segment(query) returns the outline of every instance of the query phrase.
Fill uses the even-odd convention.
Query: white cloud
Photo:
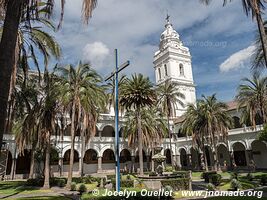
[[[92,63],[95,67],[102,67],[105,60],[110,53],[109,49],[108,48],[104,43],[100,42],[92,42],[94,43],[90,43],[86,44],[84,48],[83,49],[83,59],[84,61],[88,61]]]
[[[227,72],[231,70],[241,68],[245,66],[250,60],[253,53],[255,49],[255,46],[253,45],[250,46],[237,52],[233,54],[227,59],[219,66],[221,72]]]

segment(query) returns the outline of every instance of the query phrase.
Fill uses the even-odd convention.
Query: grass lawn
[[[21,194],[38,193],[47,193],[52,191],[50,190],[40,190],[40,188],[33,187],[29,186],[25,186],[25,181],[6,181],[4,182],[0,182],[0,195],[8,195]]]
[[[44,196],[42,197],[33,197],[21,198],[17,198],[15,199],[17,200],[71,200],[71,199],[66,197],[60,196],[52,196],[54,197],[50,196]],[[16,200],[11,198],[7,198],[9,199],[5,199],[8,200]]]

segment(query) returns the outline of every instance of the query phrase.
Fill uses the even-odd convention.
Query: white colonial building
[[[160,84],[167,80],[175,81],[179,83],[179,90],[186,96],[185,103],[195,103],[196,99],[195,88],[192,71],[191,56],[188,48],[184,47],[179,35],[175,30],[167,17],[165,29],[161,35],[159,49],[155,54],[154,59],[154,65],[156,80],[156,84]],[[240,168],[246,169],[253,159],[258,169],[267,169],[267,148],[266,143],[257,140],[257,133],[263,128],[260,124],[254,129],[251,127],[240,124],[240,113],[237,112],[237,106],[235,102],[229,102],[229,111],[235,122],[235,128],[230,130],[227,143],[220,142],[217,147],[220,165],[223,166],[226,162],[229,167],[234,163]],[[115,161],[114,114],[110,113],[108,114],[101,114],[97,126],[97,135],[87,144],[84,153],[78,136],[76,139],[75,146],[74,175],[80,175],[81,171],[85,174],[114,172],[115,166]],[[170,164],[170,160],[171,150],[176,165],[185,169],[200,169],[201,156],[201,152],[193,148],[191,138],[180,133],[179,128],[181,121],[180,117],[187,108],[177,105],[178,107],[173,114],[177,117],[172,120],[172,146],[170,147],[168,138],[164,139],[162,145],[163,149],[161,153],[167,156],[166,164]],[[0,173],[4,170],[7,178],[15,177],[26,177],[30,169],[30,162],[31,150],[25,150],[23,154],[18,154],[14,140],[14,135],[6,134],[4,138],[6,153],[1,153],[0,164]],[[71,139],[70,134],[70,125],[66,125],[65,130],[65,134],[62,140],[53,135],[54,145],[58,155],[58,160],[52,166],[52,170],[55,175],[66,175],[68,171]],[[120,140],[121,144],[120,149],[121,165],[121,169],[131,171],[137,171],[138,167],[138,150],[128,147],[127,140],[123,136],[123,128],[124,120],[122,116],[120,119]],[[149,171],[153,170],[153,165],[151,160],[152,150],[148,148],[144,148],[143,152],[145,165],[144,168]],[[208,165],[213,166],[213,158],[211,154],[211,150],[208,145],[205,152],[207,156]],[[36,169],[37,173],[41,169]]]

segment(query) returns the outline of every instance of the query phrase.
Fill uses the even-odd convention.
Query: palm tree
[[[71,148],[70,161],[69,172],[68,176],[67,187],[70,187],[72,180],[72,176],[74,157],[75,131],[87,135],[87,141],[93,136],[95,135],[96,129],[96,125],[98,114],[98,110],[105,104],[106,100],[104,89],[100,84],[102,80],[100,76],[91,68],[89,64],[84,64],[80,62],[75,68],[73,65],[69,65],[56,69],[59,73],[61,86],[59,92],[60,90],[61,100],[62,104],[69,108],[69,112],[71,120]],[[81,123],[81,119],[83,119],[83,123]]]
[[[16,47],[18,54],[18,60],[16,64],[15,62],[14,68],[12,74],[12,78],[10,88],[10,97],[8,103],[8,109],[7,118],[6,131],[4,132],[9,132],[10,124],[12,120],[11,118],[13,111],[15,98],[12,98],[12,93],[16,84],[17,72],[19,69],[19,72],[23,72],[24,76],[24,85],[28,77],[28,71],[30,68],[28,61],[31,58],[38,71],[39,75],[39,84],[41,79],[41,73],[39,65],[40,65],[36,55],[40,53],[39,55],[43,55],[44,65],[47,69],[48,62],[50,57],[52,56],[59,60],[61,53],[60,48],[58,44],[52,36],[46,32],[42,30],[40,26],[29,26],[24,17],[20,24],[17,43]],[[48,20],[42,17],[35,19],[34,16],[30,16],[32,21],[34,21],[44,25],[50,29],[55,30],[54,25]],[[0,38],[1,36],[2,26],[0,29]]]
[[[183,108],[184,106],[183,100],[185,99],[184,93],[183,95],[178,89],[179,88],[179,84],[175,82],[170,82],[172,81],[168,80],[163,83],[164,84],[159,85],[157,89],[158,97],[158,103],[167,117],[168,128],[169,138],[171,157],[171,163],[173,168],[174,166],[173,160],[172,145],[172,136],[170,128],[170,117],[176,116],[174,115],[175,111],[177,108],[177,104],[181,105]]]
[[[186,112],[183,116],[185,119],[182,124],[182,131],[186,133],[187,135],[191,135],[192,136],[192,140],[193,146],[197,146],[202,152],[202,153],[204,160],[205,170],[208,171],[207,156],[206,158],[205,150],[206,138],[206,134],[205,119],[202,110],[202,101],[198,100],[195,106],[195,104],[189,104]]]
[[[125,84],[122,88],[121,93],[121,97],[120,101],[121,105],[125,107],[128,110],[134,110],[136,115],[137,122],[138,144],[139,157],[140,167],[140,174],[143,175],[143,144],[142,123],[141,108],[146,106],[151,107],[155,102],[156,98],[156,94],[153,88],[153,86],[149,79],[145,77],[141,74],[133,74],[130,80],[128,77],[125,82]]]
[[[266,45],[267,39],[267,35],[266,35],[263,21],[262,16],[263,11],[265,8],[264,3],[266,3],[266,1],[264,0],[242,0],[242,3],[245,14],[248,16],[251,14],[253,20],[256,18],[259,34],[262,47],[263,55],[265,63],[265,67],[267,67],[267,43]],[[208,4],[213,0],[200,0],[203,3]],[[223,0],[223,5],[226,5],[226,3],[232,1],[230,0]]]
[[[21,15],[26,14],[27,16],[34,15],[38,18],[38,10],[42,9],[52,11],[48,13],[48,18],[52,12],[55,2],[51,0],[43,1],[46,3],[45,8],[38,7],[40,1],[32,0],[0,0],[0,16],[5,16],[2,36],[0,44],[0,64],[1,68],[0,73],[0,89],[1,93],[0,104],[0,147],[2,144],[2,140],[5,127],[5,122],[7,114],[6,109],[7,111],[8,99],[10,91],[10,86],[12,74],[16,61],[15,57],[16,55],[16,45],[18,36],[19,24],[23,16]],[[96,8],[97,0],[83,0],[83,8],[82,12],[84,17],[84,21],[87,23],[92,14],[93,9]],[[61,13],[61,18],[60,23],[63,19],[65,1],[61,1],[62,6]],[[36,9],[29,9],[33,7]]]
[[[156,107],[149,108],[147,107],[142,107],[140,113],[141,111],[141,127],[143,138],[143,146],[145,147],[149,147],[153,146],[155,142],[160,143],[160,142],[168,132],[166,122],[160,114]],[[136,114],[134,110],[128,110],[125,115],[126,122],[125,123],[124,132],[126,133],[125,136],[128,140],[128,145],[134,147],[138,142],[138,135],[137,118]]]
[[[17,124],[14,130],[11,125],[11,127],[14,132],[18,149],[20,153],[24,153],[23,152],[25,148],[31,147],[31,161],[29,178],[33,178],[35,162],[34,156],[35,154],[35,149],[37,148],[39,135],[38,115],[40,108],[40,103],[38,99],[39,94],[40,94],[37,88],[37,84],[35,83],[33,79],[25,85],[20,78],[19,84],[14,91],[14,97],[15,101],[14,106],[16,108],[16,112],[12,114],[12,124]]]
[[[45,71],[44,78],[44,84],[42,92],[43,92],[43,97],[41,102],[41,106],[39,114],[39,126],[40,136],[43,142],[45,151],[44,183],[43,188],[46,189],[50,188],[50,182],[49,184],[50,174],[50,159],[51,149],[50,151],[51,146],[50,141],[51,143],[51,137],[52,133],[55,133],[56,119],[58,107],[58,102],[57,100],[59,92],[58,91],[58,86],[55,78],[53,74],[49,74],[48,71]]]
[[[205,153],[205,145],[209,145],[212,147],[212,151],[214,159],[214,169],[217,170],[218,166],[218,159],[216,147],[217,144],[220,139],[220,136],[223,136],[224,141],[227,136],[228,130],[231,126],[232,122],[230,115],[227,112],[227,105],[224,103],[218,101],[214,93],[214,95],[207,97],[203,96],[203,100],[198,100],[196,106],[192,104],[188,106],[187,112],[184,114],[185,120],[182,126],[185,132],[192,135],[193,142],[200,146],[203,153],[205,162],[206,170],[208,170],[207,165],[207,161]]]
[[[146,107],[142,107],[140,113],[141,111],[141,123],[143,139],[143,147],[150,148],[153,150],[154,146],[160,144],[162,140],[166,135],[168,131],[166,120],[163,119],[163,117],[157,108],[155,107],[150,108]],[[125,115],[125,119],[126,119],[125,123],[124,132],[127,133],[123,136],[128,139],[128,146],[135,148],[135,146],[138,142],[138,133],[137,120],[137,116],[134,110],[128,110]],[[139,161],[140,163],[140,158]]]
[[[232,120],[228,112],[227,111],[227,105],[224,103],[218,101],[214,93],[212,96],[207,97],[203,96],[202,105],[202,111],[204,116],[206,127],[207,134],[209,139],[210,146],[212,147],[212,151],[214,159],[214,169],[217,171],[219,165],[218,160],[217,150],[216,148],[221,136],[222,136],[224,140],[226,139],[228,134],[228,130],[231,126],[232,124]]]
[[[255,49],[252,61],[252,69],[257,70],[255,71],[259,71],[261,69],[265,68],[266,64],[265,66],[265,61],[264,54],[261,42],[260,34],[257,34],[257,37],[255,42],[256,50]],[[264,24],[265,34],[267,34],[267,21],[265,21]]]
[[[247,113],[251,122],[253,127],[255,128],[256,124],[256,118],[257,114],[259,114],[265,124],[266,120],[266,107],[267,93],[266,95],[267,87],[267,77],[261,77],[258,73],[254,73],[252,77],[252,79],[247,78],[241,79],[244,83],[239,86],[238,89],[238,94],[236,95],[236,99],[239,103],[239,108],[243,108],[244,106],[245,113]]]

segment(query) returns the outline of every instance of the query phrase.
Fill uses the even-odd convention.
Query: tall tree
[[[56,119],[58,108],[59,108],[58,103],[59,103],[57,99],[59,94],[58,89],[59,88],[55,78],[53,74],[49,74],[49,72],[45,70],[44,79],[44,84],[42,88],[42,99],[41,106],[39,114],[39,129],[41,138],[44,145],[45,158],[44,169],[44,183],[43,188],[46,189],[50,188],[50,182],[49,184],[50,176],[50,162],[51,146],[50,141],[51,143],[51,136],[54,132],[55,134]]]
[[[179,84],[175,82],[171,82],[169,79],[162,84],[158,86],[157,91],[158,103],[163,111],[167,117],[168,130],[170,147],[171,157],[171,163],[173,168],[174,166],[173,158],[172,145],[172,135],[170,127],[170,117],[174,117],[178,105],[179,105],[183,107],[185,106],[183,102],[183,101],[185,98],[184,94],[183,94],[178,90],[179,86]]]
[[[136,120],[138,132],[138,148],[139,154],[140,170],[140,174],[143,175],[143,153],[142,155],[143,149],[143,142],[142,125],[142,121],[141,108],[146,106],[150,107],[154,104],[155,104],[156,99],[156,95],[155,91],[151,82],[148,78],[143,76],[142,74],[133,74],[130,80],[128,77],[125,82],[125,85],[122,87],[120,103],[123,106],[128,110],[133,110],[135,111],[137,122]]]
[[[252,60],[252,69],[256,71],[260,71],[265,68],[266,64],[265,66],[265,61],[263,48],[261,42],[260,34],[257,34],[255,43],[256,49],[254,52]],[[267,34],[267,21],[265,21],[264,24],[265,34]]]
[[[34,15],[38,17],[38,6],[41,1],[31,0],[0,0],[0,16],[5,16],[2,36],[0,44],[0,68],[1,66],[0,75],[0,92],[1,90],[0,97],[0,147],[2,144],[2,140],[5,129],[5,122],[7,115],[7,109],[8,99],[10,91],[10,86],[12,74],[16,61],[15,57],[16,55],[16,45],[19,27],[19,24],[22,18],[22,14],[30,15]],[[84,17],[84,21],[87,22],[92,15],[92,11],[96,6],[98,0],[83,0],[83,8],[82,12]],[[52,12],[55,2],[52,0],[45,0],[46,8]],[[65,1],[61,1],[62,6],[61,13],[61,22],[63,19],[64,7]],[[37,9],[29,9],[32,7]]]
[[[59,72],[61,88],[60,89],[61,100],[62,104],[69,108],[69,113],[71,120],[71,149],[69,169],[68,179],[67,183],[67,187],[70,187],[72,180],[72,176],[74,157],[74,153],[75,137],[77,132],[84,134],[88,133],[87,134],[87,142],[90,138],[90,137],[95,135],[98,112],[101,106],[106,103],[106,99],[104,89],[100,84],[102,80],[100,76],[91,68],[89,64],[84,64],[80,62],[76,67],[69,65],[55,69]]]
[[[266,0],[241,0],[244,11],[247,16],[251,15],[252,16],[252,20],[256,19],[257,24],[260,38],[261,43],[262,47],[263,55],[265,63],[265,67],[267,67],[267,35],[266,35],[263,21],[262,16],[263,10],[265,10],[265,6]],[[199,1],[206,4],[211,4],[209,3],[213,0],[201,0]],[[224,7],[227,3],[233,1],[231,0],[223,0],[223,5]]]
[[[221,134],[225,140],[228,132],[228,128],[230,128],[232,123],[231,117],[227,111],[227,105],[224,103],[218,101],[214,95],[207,97],[203,96],[203,99],[199,100],[198,101],[196,106],[190,104],[188,108],[184,116],[185,116],[185,120],[183,123],[183,128],[186,132],[191,134],[193,137],[193,142],[195,142],[200,146],[204,156],[206,164],[206,170],[208,170],[207,165],[207,161],[205,153],[205,145],[209,145],[212,149],[212,152],[214,160],[214,169],[217,170],[218,168],[218,160],[217,151],[216,147],[219,141]]]
[[[244,114],[248,113],[246,114],[248,115],[253,127],[257,126],[256,125],[256,121],[257,113],[262,119],[265,124],[267,120],[266,117],[266,113],[267,91],[267,77],[263,77],[258,74],[259,73],[254,73],[251,79],[247,78],[242,79],[242,81],[245,82],[238,87],[238,91],[236,97],[236,99],[239,103],[239,108],[245,109]]]

